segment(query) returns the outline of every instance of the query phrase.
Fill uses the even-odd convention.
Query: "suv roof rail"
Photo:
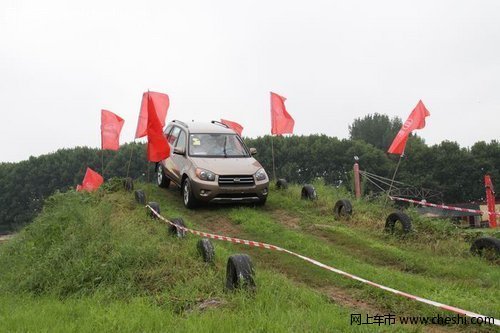
[[[220,121],[212,120],[211,123],[214,124],[218,124],[216,125],[222,126],[228,128],[230,127],[228,125],[221,122]]]
[[[180,124],[187,128],[188,128],[188,126],[185,122],[178,120],[173,120],[172,122]]]

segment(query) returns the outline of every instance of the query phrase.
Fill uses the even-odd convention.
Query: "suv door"
[[[164,162],[164,167],[165,175],[173,181],[179,185],[180,185],[180,180],[176,177],[176,173],[174,171],[176,168],[173,156],[174,156],[173,151],[181,129],[177,126],[173,126],[166,136],[167,141],[170,147],[170,155]]]
[[[177,139],[172,150],[171,158],[173,162],[171,171],[177,182],[180,184],[182,177],[182,172],[187,162],[186,153],[187,155],[187,137],[185,131],[181,129],[178,134]],[[177,153],[176,154],[175,150],[184,152],[183,154]]]

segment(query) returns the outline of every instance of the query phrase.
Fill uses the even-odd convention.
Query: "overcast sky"
[[[431,113],[426,128],[417,132],[430,145],[449,139],[467,147],[480,140],[500,139],[500,1],[352,1],[216,1],[57,1],[0,0],[0,131],[3,136],[0,145],[0,161],[18,161],[66,147],[100,145],[100,109],[109,109],[126,120],[121,138],[122,142],[133,141],[142,93],[148,89],[167,93],[172,103],[166,120],[206,120],[224,118],[242,123],[246,137],[270,134],[269,90],[285,96],[287,108],[296,121],[295,134],[321,133],[342,138],[348,137],[348,126],[355,118],[376,112],[406,118],[421,98]]]

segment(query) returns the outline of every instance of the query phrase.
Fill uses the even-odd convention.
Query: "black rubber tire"
[[[143,205],[145,205],[146,201],[146,197],[144,191],[139,189],[140,190],[135,190],[134,194],[135,196],[135,201],[140,204]]]
[[[316,200],[317,198],[317,194],[315,189],[313,185],[309,184],[307,184],[303,186],[301,193],[301,199]]]
[[[171,222],[175,224],[176,225],[169,224],[168,228],[170,234],[178,237],[179,238],[184,238],[186,235],[186,230],[185,230],[179,227],[183,227],[185,228],[186,226],[182,218],[178,217],[180,218],[174,218],[170,219]]]
[[[159,203],[155,202],[149,202],[148,204],[153,210],[159,214],[160,214],[160,207]],[[150,210],[152,209],[146,208],[147,210],[148,216],[149,216],[154,219],[155,219],[159,218]]]
[[[393,213],[392,213],[387,217],[385,227],[385,231],[392,234],[395,230],[395,226],[397,222],[400,222],[402,226],[403,234],[406,234],[412,231],[412,224],[411,219],[408,215],[402,212],[395,212]]]
[[[195,197],[194,196],[193,192],[189,178],[185,178],[182,184],[181,191],[183,198],[183,202],[185,207],[189,209],[192,209],[197,207],[198,203]]]
[[[266,204],[267,198],[268,197],[265,197],[261,199],[254,204],[257,206],[264,206]]]
[[[248,255],[244,254],[235,254],[228,258],[226,274],[226,290],[245,289],[255,289],[254,271],[251,259]]]
[[[288,187],[288,182],[284,179],[278,179],[276,183],[276,188],[279,189],[287,189]]]
[[[343,218],[351,216],[353,211],[351,202],[346,199],[342,199],[337,201],[335,205],[333,210],[334,214],[337,218]]]
[[[128,177],[124,179],[123,182],[124,189],[129,192],[133,191],[134,189],[134,183],[132,178]]]
[[[201,238],[197,243],[197,248],[199,253],[202,257],[204,262],[208,263],[213,264],[215,259],[215,250],[213,245],[211,241],[207,238]]]
[[[484,256],[488,251],[494,258],[500,258],[500,239],[495,238],[491,237],[483,237],[475,240],[470,248],[470,252],[475,255]]]
[[[157,185],[161,188],[168,188],[170,184],[170,180],[164,173],[160,163],[157,163],[156,168],[156,175]]]

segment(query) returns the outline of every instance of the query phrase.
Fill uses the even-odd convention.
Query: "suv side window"
[[[164,135],[167,136],[168,136],[168,135],[171,130],[173,126],[172,125],[168,125],[164,131]]]
[[[182,130],[181,130],[178,136],[178,139],[176,144],[175,147],[180,148],[186,148],[186,135],[184,131]]]
[[[172,145],[176,142],[177,138],[179,135],[181,129],[179,127],[175,126],[171,132],[167,135],[167,140],[170,145]]]

